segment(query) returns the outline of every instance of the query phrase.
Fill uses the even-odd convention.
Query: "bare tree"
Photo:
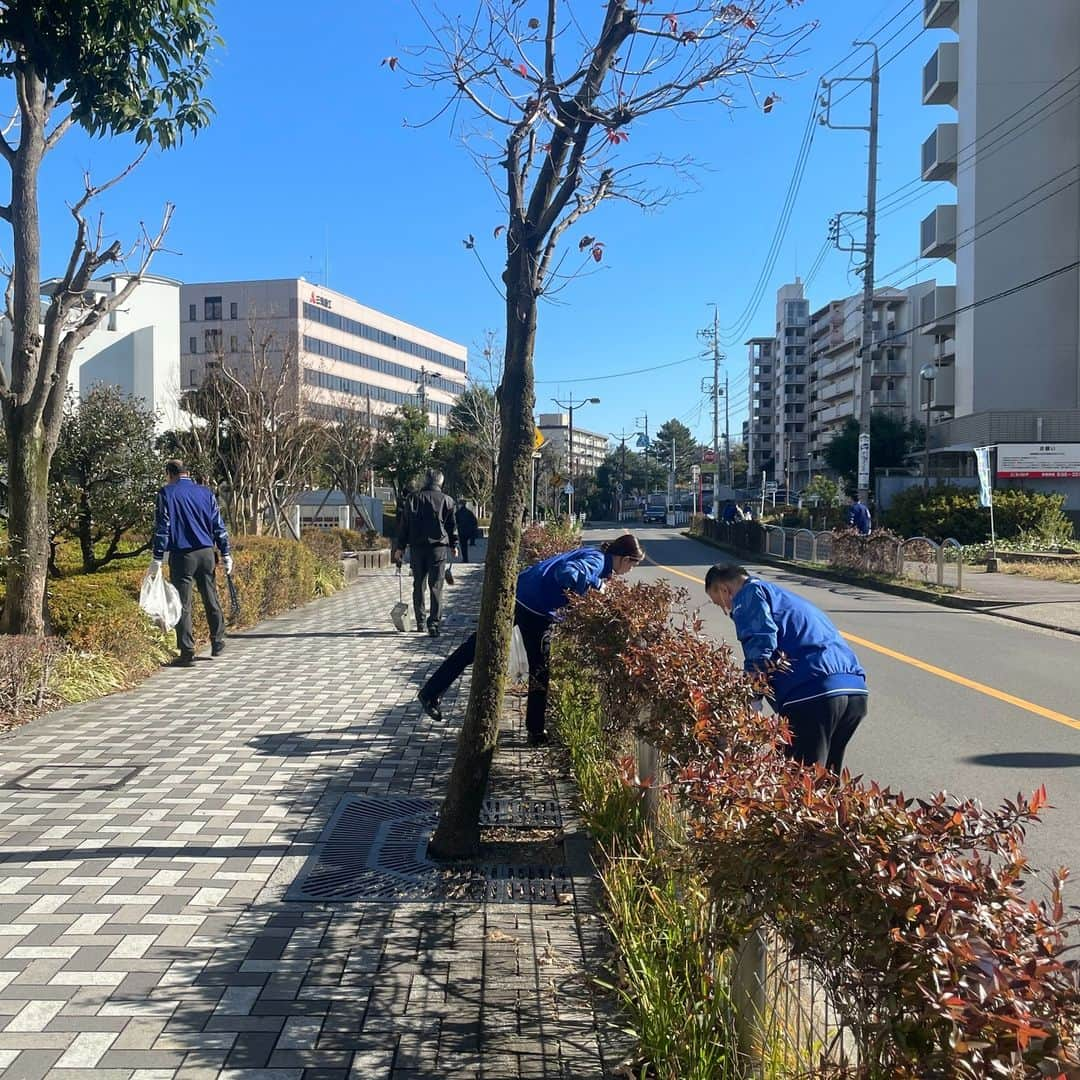
[[[335,409],[325,426],[323,435],[324,453],[322,465],[331,485],[341,491],[347,504],[369,529],[374,529],[374,524],[367,509],[359,500],[359,496],[368,484],[372,475],[375,437],[370,411],[363,413],[345,408]]]
[[[326,435],[326,427],[305,415],[301,401],[298,343],[292,336],[284,337],[264,320],[251,316],[243,352],[226,353],[220,336],[201,387],[187,395],[185,404],[195,418],[189,436],[198,459],[212,462],[221,483],[220,494],[227,517],[238,532],[261,534],[267,525],[274,534],[282,535],[286,530],[298,540],[284,507],[284,499],[315,478]]]
[[[504,370],[499,397],[502,422],[498,475],[470,699],[432,851],[442,857],[475,853],[479,842],[479,820],[501,713],[515,592],[518,548],[533,445],[533,359],[539,298],[554,296],[576,273],[604,257],[605,240],[583,234],[561,249],[568,232],[606,201],[620,199],[641,207],[659,208],[674,192],[656,184],[657,169],[680,176],[688,159],[647,153],[634,160],[630,138],[649,117],[695,103],[732,104],[735,85],[751,85],[755,76],[774,76],[803,29],[780,30],[778,15],[797,0],[745,0],[741,3],[686,0],[664,11],[650,0],[546,0],[527,6],[518,0],[479,0],[471,17],[430,19],[413,0],[431,35],[412,67],[391,56],[386,65],[407,70],[416,85],[445,90],[457,116],[459,104],[480,129],[466,131],[470,146],[502,201],[505,220],[494,232],[505,240],[505,265],[501,275],[506,314]],[[464,243],[480,257],[472,235]],[[768,112],[776,98],[766,98],[761,106]]]
[[[49,553],[48,476],[60,429],[69,370],[77,348],[110,313],[127,302],[161,245],[173,211],[167,206],[159,230],[143,231],[142,240],[127,253],[119,241],[107,239],[100,217],[93,221],[89,210],[95,199],[130,173],[142,156],[106,183],[84,179],[83,192],[70,207],[75,233],[65,267],[56,280],[42,283],[38,177],[45,160],[74,126],[98,136],[131,133],[138,144],[170,147],[209,122],[211,107],[200,95],[209,72],[208,53],[217,39],[208,0],[182,0],[151,4],[129,0],[7,0],[0,8],[0,77],[10,84],[16,111],[0,134],[0,155],[11,174],[10,200],[0,207],[0,219],[11,226],[13,258],[4,298],[12,333],[10,368],[0,370],[0,390],[8,452],[9,553],[2,627],[5,632],[40,636],[45,632],[44,599]],[[89,290],[93,278],[106,267],[116,267],[126,279],[116,292]]]

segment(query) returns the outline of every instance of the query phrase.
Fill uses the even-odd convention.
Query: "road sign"
[[[714,451],[708,449],[703,452],[702,458],[704,463],[711,464],[716,463],[716,455]]]
[[[701,471],[700,466],[695,464],[691,466],[692,478],[697,479],[700,475]]]
[[[765,488],[766,492],[774,492],[778,490],[778,482],[774,480],[772,481],[766,481]]]
[[[569,482],[565,484],[563,489],[563,493],[568,496],[574,494],[574,485]]]
[[[870,473],[870,433],[860,433],[858,444],[858,476],[857,485],[860,490],[869,489]]]
[[[618,494],[622,494],[624,490],[624,486],[621,482],[617,482],[615,486],[616,491]]]
[[[545,437],[539,428],[534,428],[534,449],[539,450],[545,443]]]

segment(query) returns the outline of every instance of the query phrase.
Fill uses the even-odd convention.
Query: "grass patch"
[[[1070,584],[1080,584],[1080,563],[1031,563],[998,561],[998,572],[1021,576],[1043,581],[1052,581]]]
[[[558,733],[568,750],[581,793],[583,817],[600,850],[605,921],[617,952],[612,981],[600,984],[617,995],[639,1046],[640,1057],[633,1075],[661,1080],[726,1080],[740,1075],[729,993],[730,954],[715,946],[714,911],[703,882],[674,856],[664,828],[647,829],[639,792],[621,781],[616,763],[620,751],[603,729],[595,686],[561,667],[553,683],[553,701]]]

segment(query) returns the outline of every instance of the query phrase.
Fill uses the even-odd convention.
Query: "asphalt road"
[[[1027,849],[1032,863],[1042,874],[1059,865],[1072,865],[1080,879],[1080,646],[1075,637],[809,577],[771,567],[750,566],[762,578],[791,589],[824,610],[850,640],[867,673],[871,694],[869,715],[851,743],[845,763],[854,771],[913,796],[941,790],[981,799],[987,806],[1046,785],[1053,809],[1044,810],[1044,822],[1029,833]],[[704,596],[703,579],[708,566],[726,559],[722,552],[684,537],[673,529],[643,528],[635,530],[649,558],[634,575],[648,581],[663,576],[690,592],[689,608],[700,604],[706,632],[729,643],[742,658],[730,619]],[[1066,898],[1071,905],[1080,904],[1080,882]],[[591,540],[616,534],[611,529],[590,533]]]

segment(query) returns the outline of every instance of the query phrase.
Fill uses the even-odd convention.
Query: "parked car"
[[[648,503],[643,512],[643,523],[647,524],[651,523],[666,524],[667,518],[667,508],[666,504],[660,504]]]

